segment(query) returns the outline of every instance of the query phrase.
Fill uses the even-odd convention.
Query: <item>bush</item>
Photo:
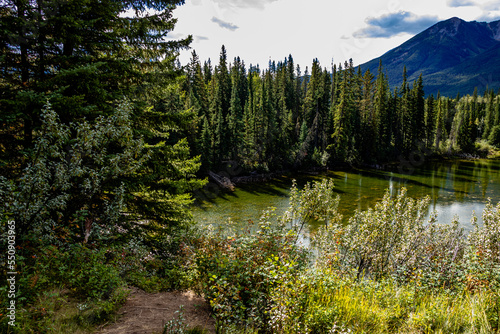
[[[435,217],[431,217],[429,221],[424,220],[430,199],[414,200],[406,196],[406,189],[402,188],[400,193],[394,200],[387,190],[381,202],[366,211],[357,211],[346,226],[335,224],[320,229],[315,238],[315,243],[319,249],[318,266],[323,267],[329,267],[345,275],[353,275],[359,279],[364,276],[377,279],[393,277],[400,282],[407,282],[418,278],[428,284],[436,286],[451,285],[460,274],[457,264],[463,253],[465,246],[463,231],[456,220],[449,225],[439,225],[435,223]]]
[[[3,204],[0,208],[0,215],[10,217],[15,220],[19,246],[21,242],[37,245],[63,245],[69,243],[112,238],[119,235],[118,227],[124,220],[122,213],[125,207],[125,185],[119,180],[130,176],[139,169],[149,156],[145,151],[142,140],[134,139],[130,117],[131,109],[129,105],[123,103],[110,117],[99,117],[93,123],[83,120],[77,124],[63,125],[49,103],[41,114],[42,122],[40,133],[35,142],[34,153],[19,179],[9,180],[0,176],[0,199]]]
[[[201,239],[200,244],[196,252],[197,266],[200,278],[200,289],[211,306],[219,326],[225,326],[232,323],[243,327],[267,329],[269,325],[269,310],[271,306],[270,294],[274,287],[290,279],[307,265],[307,254],[306,250],[296,245],[296,234],[287,232],[282,224],[277,226],[270,222],[272,214],[268,211],[263,215],[255,233],[251,233],[251,229],[241,234],[225,234],[220,231],[211,234]]]
[[[275,324],[270,317],[270,311],[278,306],[274,303],[275,295],[284,291],[293,284],[309,263],[308,250],[298,244],[298,236],[305,222],[312,219],[334,223],[340,220],[340,216],[335,212],[339,199],[333,192],[333,181],[325,181],[319,183],[307,184],[302,191],[298,191],[294,182],[291,193],[290,208],[282,217],[278,217],[270,210],[264,212],[256,228],[251,223],[247,230],[240,233],[218,230],[200,238],[195,250],[196,265],[199,275],[200,284],[199,288],[212,307],[219,327],[232,325],[269,331]]]
[[[473,222],[474,229],[468,236],[467,242],[468,244],[464,258],[464,265],[466,269],[466,283],[469,290],[484,289],[490,289],[494,291],[500,288],[500,202],[495,208],[489,201],[483,211],[483,225],[479,227],[475,219]]]
[[[415,200],[407,197],[405,188],[394,198],[387,191],[382,201],[369,210],[356,212],[347,225],[343,224],[336,210],[338,199],[333,196],[331,180],[319,183],[307,184],[302,191],[292,187],[289,210],[273,224],[271,210],[264,213],[256,229],[252,226],[240,233],[213,231],[202,237],[193,246],[200,283],[199,288],[212,307],[219,329],[227,332],[316,333],[384,333],[451,332],[455,333],[490,332],[499,328],[500,318],[500,298],[498,293],[500,282],[500,204],[495,208],[489,203],[483,213],[484,226],[476,226],[467,238],[457,219],[447,225],[436,224],[435,214],[425,221],[429,198]],[[317,255],[314,262],[309,263],[306,250],[298,246],[298,235],[304,223],[309,219],[323,220],[325,224],[315,235],[313,241]]]

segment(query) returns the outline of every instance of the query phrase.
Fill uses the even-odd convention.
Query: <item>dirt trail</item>
[[[116,323],[108,324],[96,334],[143,334],[162,333],[164,325],[170,320],[177,318],[179,307],[183,304],[184,315],[185,321],[190,328],[198,326],[207,330],[210,334],[215,333],[215,323],[213,319],[210,315],[210,310],[203,298],[197,296],[192,292],[175,292],[147,293],[137,288],[133,288],[125,304],[119,312],[119,317]]]

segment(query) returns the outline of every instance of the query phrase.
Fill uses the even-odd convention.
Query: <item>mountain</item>
[[[406,66],[407,70],[408,82],[416,80],[421,73],[423,76],[426,95],[432,94],[436,95],[438,91],[443,95],[453,97],[458,94],[472,94],[476,86],[481,94],[487,87],[496,90],[500,89],[500,20],[489,23],[472,21],[471,23],[455,17],[437,23],[399,46],[389,51],[380,57],[360,65],[363,71],[369,70],[376,75],[381,59],[384,72],[388,75],[390,87],[396,87],[402,84],[403,67]]]

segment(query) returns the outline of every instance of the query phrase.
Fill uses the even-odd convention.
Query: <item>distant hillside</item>
[[[361,65],[363,71],[370,70],[375,75],[381,58],[384,71],[388,76],[390,86],[395,87],[401,84],[403,68],[406,64],[408,80],[413,82],[422,72],[424,80],[426,95],[432,94],[436,95],[439,90],[441,95],[454,96],[459,92],[463,95],[472,93],[476,86],[481,94],[488,87],[496,90],[500,89],[500,20],[491,23],[471,21],[467,22],[455,17],[438,23],[415,36],[406,42],[379,57]]]

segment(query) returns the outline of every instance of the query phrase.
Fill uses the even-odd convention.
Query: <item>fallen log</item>
[[[234,191],[234,185],[229,178],[217,174],[211,171],[209,171],[209,175],[210,179],[211,179],[222,188],[227,189],[231,191]]]

